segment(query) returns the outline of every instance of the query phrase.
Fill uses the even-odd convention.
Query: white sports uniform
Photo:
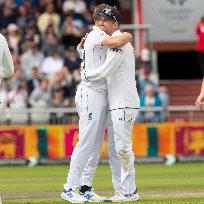
[[[122,193],[127,194],[131,194],[136,190],[135,180],[134,155],[132,150],[132,146],[131,135],[134,122],[138,113],[140,103],[138,94],[136,89],[135,72],[135,62],[134,58],[133,49],[130,42],[119,49],[113,48],[108,49],[105,63],[102,66],[95,70],[85,70],[83,74],[83,80],[93,81],[92,82],[107,78],[109,111],[111,115],[111,120],[114,133],[115,150],[121,162],[121,181]],[[121,33],[118,29],[118,31],[114,32],[112,36],[121,35]],[[113,174],[118,174],[117,172],[113,172]]]
[[[83,81],[78,88],[75,99],[76,105],[80,120],[79,121],[79,140],[72,154],[69,173],[68,172],[67,182],[64,186],[64,190],[69,190],[71,187],[74,191],[78,186],[83,185],[92,186],[92,181],[97,167],[103,140],[105,125],[107,114],[107,88],[106,79],[93,82]],[[84,70],[92,70],[96,69],[102,65],[105,61],[106,54],[107,48],[101,45],[102,40],[107,37],[107,34],[99,29],[100,28],[94,26],[92,31],[88,35],[84,45],[84,54],[83,66]]]
[[[6,78],[10,76],[14,73],[14,68],[11,54],[9,50],[7,42],[5,38],[1,33],[0,36],[0,79]]]

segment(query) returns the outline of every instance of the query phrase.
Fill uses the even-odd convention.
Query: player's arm
[[[98,69],[84,71],[82,74],[82,79],[84,80],[93,81],[97,81],[102,79],[106,79],[107,77],[111,75],[115,72],[122,62],[124,57],[124,54],[122,50],[118,49],[110,48],[107,52],[106,60],[105,60],[104,64],[97,68]]]
[[[130,33],[126,32],[125,31],[122,35],[111,37],[112,36],[108,36],[102,40],[101,44],[107,47],[112,47],[117,48],[121,47],[127,43],[132,41],[132,35]]]
[[[5,38],[2,36],[0,36],[1,40],[1,48],[0,65],[1,68],[0,73],[0,79],[6,78],[11,76],[14,72],[14,69],[12,57]]]
[[[204,77],[203,80],[201,87],[201,90],[199,95],[195,103],[195,104],[199,109],[203,109],[204,107]]]
[[[81,59],[83,59],[83,57],[84,47],[83,47],[87,37],[88,33],[86,33],[84,37],[82,37],[80,42],[77,46],[77,50],[79,54]]]

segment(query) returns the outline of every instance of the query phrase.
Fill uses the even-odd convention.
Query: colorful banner
[[[192,127],[188,126],[190,127],[177,127],[176,132],[176,151],[178,155],[185,156],[204,156],[204,126]]]
[[[25,159],[31,157],[56,159],[61,158],[70,158],[74,148],[77,144],[79,131],[77,125],[50,125],[46,126],[0,126],[0,159],[11,159],[20,158]],[[204,123],[162,123],[160,124],[136,124],[133,129],[132,135],[133,151],[136,157],[163,157],[168,154],[179,156],[204,156]],[[100,157],[105,158],[108,156],[107,149],[108,136],[106,131]]]
[[[20,158],[22,158],[24,155],[24,135],[22,131],[20,130],[0,130],[0,159]]]

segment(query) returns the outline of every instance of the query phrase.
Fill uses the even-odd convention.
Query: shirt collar
[[[93,26],[93,30],[102,30],[97,26]]]

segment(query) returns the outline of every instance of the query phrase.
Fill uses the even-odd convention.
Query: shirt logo
[[[89,113],[88,118],[88,120],[92,120],[92,113]]]
[[[184,5],[184,4],[186,0],[166,0],[173,5]]]
[[[122,54],[123,52],[123,50],[118,48],[111,48],[110,51],[115,52]]]

